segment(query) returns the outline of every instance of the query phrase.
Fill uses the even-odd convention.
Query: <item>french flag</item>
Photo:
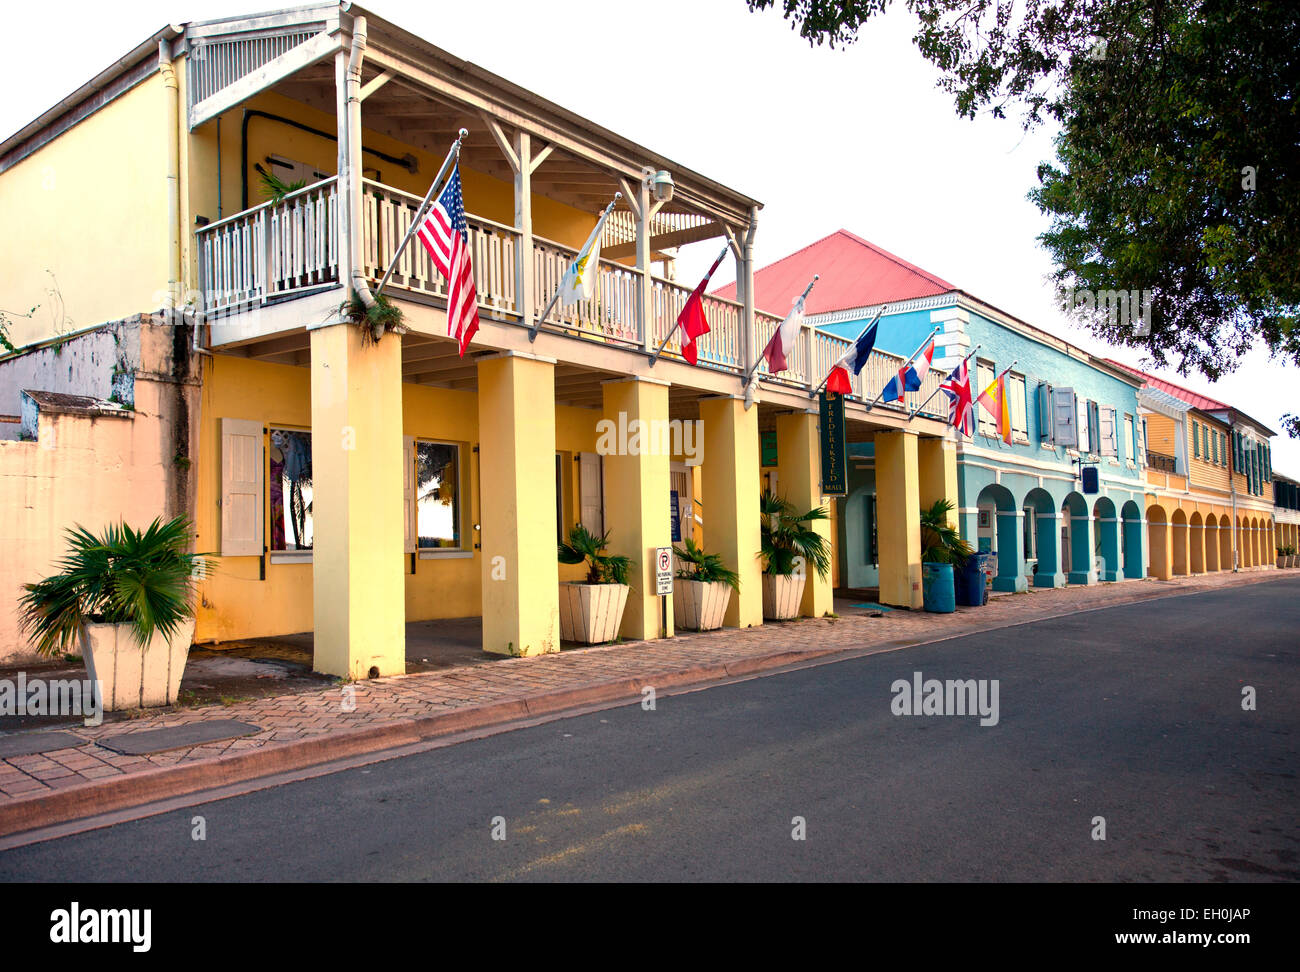
[[[852,391],[848,368],[851,367],[854,375],[858,375],[871,355],[877,336],[879,317],[857,339],[852,347],[833,367],[828,377],[826,385],[828,391],[849,395]]]
[[[906,392],[919,390],[930,368],[934,350],[934,341],[929,340],[923,351],[910,362],[900,369],[896,375],[892,377],[882,392],[881,397],[884,402],[903,401]]]

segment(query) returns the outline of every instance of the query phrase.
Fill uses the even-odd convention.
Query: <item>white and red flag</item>
[[[767,360],[770,373],[774,374],[784,371],[788,366],[788,356],[792,353],[796,339],[803,325],[806,292],[796,299],[790,313],[776,330],[763,351],[763,357]]]
[[[476,292],[469,253],[468,227],[464,209],[461,182],[457,165],[436,202],[429,210],[417,234],[434,264],[448,282],[447,301],[448,333],[457,337],[461,358],[479,326]]]
[[[677,326],[682,330],[681,349],[682,356],[693,365],[697,364],[698,358],[697,339],[710,331],[702,303],[703,294],[712,276],[726,256],[727,251],[724,247],[722,252],[687,300],[677,320]]]

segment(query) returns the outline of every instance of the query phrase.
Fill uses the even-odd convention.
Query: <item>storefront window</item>
[[[447,443],[418,441],[416,445],[417,483],[417,527],[419,548],[461,548],[461,520],[459,466],[459,446]]]
[[[271,428],[269,445],[269,510],[270,526],[268,547],[272,551],[299,551],[312,549],[314,534],[313,526],[312,451],[311,432]]]

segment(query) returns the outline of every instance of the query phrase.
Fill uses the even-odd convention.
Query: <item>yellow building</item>
[[[847,339],[804,328],[784,373],[744,378],[781,319],[752,305],[753,247],[760,203],[456,57],[352,4],[320,6],[164,28],[49,111],[0,145],[0,208],[25,231],[0,237],[0,305],[45,307],[11,335],[21,352],[0,360],[4,373],[46,362],[0,396],[0,415],[31,411],[26,435],[0,441],[0,502],[7,510],[0,598],[47,571],[72,513],[88,527],[122,517],[187,510],[218,569],[202,582],[196,640],[208,642],[313,631],[316,669],[352,677],[403,671],[405,622],[481,616],[484,650],[518,655],[558,650],[559,583],[582,573],[556,564],[556,540],[581,522],[635,562],[621,634],[630,639],[672,635],[672,608],[656,595],[652,551],[691,533],[741,573],[727,625],[762,624],[759,542],[760,435],[776,432],[775,483],[801,509],[823,505],[815,386],[848,348]],[[919,499],[956,495],[955,452],[940,420],[866,402],[902,360],[876,353],[846,406],[849,439],[877,439],[882,601],[920,607]],[[166,501],[145,501],[123,470],[90,447],[67,455],[51,437],[50,409],[21,391],[73,392],[90,378],[56,368],[59,351],[147,388],[185,386],[148,437],[154,452],[123,461],[167,470]],[[463,358],[447,332],[446,285],[418,243],[404,249],[385,293],[403,312],[403,327],[378,334],[349,322],[345,302],[378,286],[457,132],[469,130],[459,158],[481,327]],[[677,247],[714,237],[736,260],[741,299],[707,298],[699,367],[684,362],[673,323],[696,281],[674,282]],[[623,194],[604,229],[596,297],[539,316],[614,193]],[[114,363],[92,352],[107,323],[143,313],[144,347],[169,327],[168,353]],[[79,507],[64,473],[91,464],[103,482],[91,503]],[[833,579],[809,576],[802,613],[830,612]],[[636,427],[654,431],[649,448],[602,446],[602,432]],[[0,660],[28,653],[7,615],[0,625]],[[904,405],[918,406],[941,380],[935,373]],[[153,364],[187,359],[182,379]],[[158,419],[135,402],[134,429]],[[101,406],[66,421],[104,421]],[[62,310],[46,317],[53,280]]]
[[[1233,407],[1132,368],[1126,369],[1147,380],[1139,393],[1139,405],[1146,438],[1149,575],[1162,579],[1226,570],[1275,567],[1275,530],[1270,438],[1276,433]]]

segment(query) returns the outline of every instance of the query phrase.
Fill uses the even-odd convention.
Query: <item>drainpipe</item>
[[[177,304],[182,276],[180,226],[179,145],[178,123],[179,117],[179,89],[170,51],[170,38],[163,38],[158,41],[159,70],[163,80],[165,97],[167,161],[168,233],[168,297],[167,301],[168,323],[174,323],[174,310]]]
[[[350,54],[346,75],[346,88],[348,157],[347,174],[348,186],[350,271],[352,289],[366,308],[374,307],[377,303],[369,288],[362,266],[362,170],[359,163],[362,156],[360,83],[363,59],[367,44],[366,18],[358,15],[354,20]]]
[[[1230,473],[1229,477],[1232,505],[1232,513],[1233,519],[1230,532],[1232,540],[1233,572],[1239,571],[1238,551],[1237,494],[1235,484],[1236,464],[1235,435],[1236,421],[1230,421],[1229,430],[1229,444],[1233,458],[1230,467]]]

